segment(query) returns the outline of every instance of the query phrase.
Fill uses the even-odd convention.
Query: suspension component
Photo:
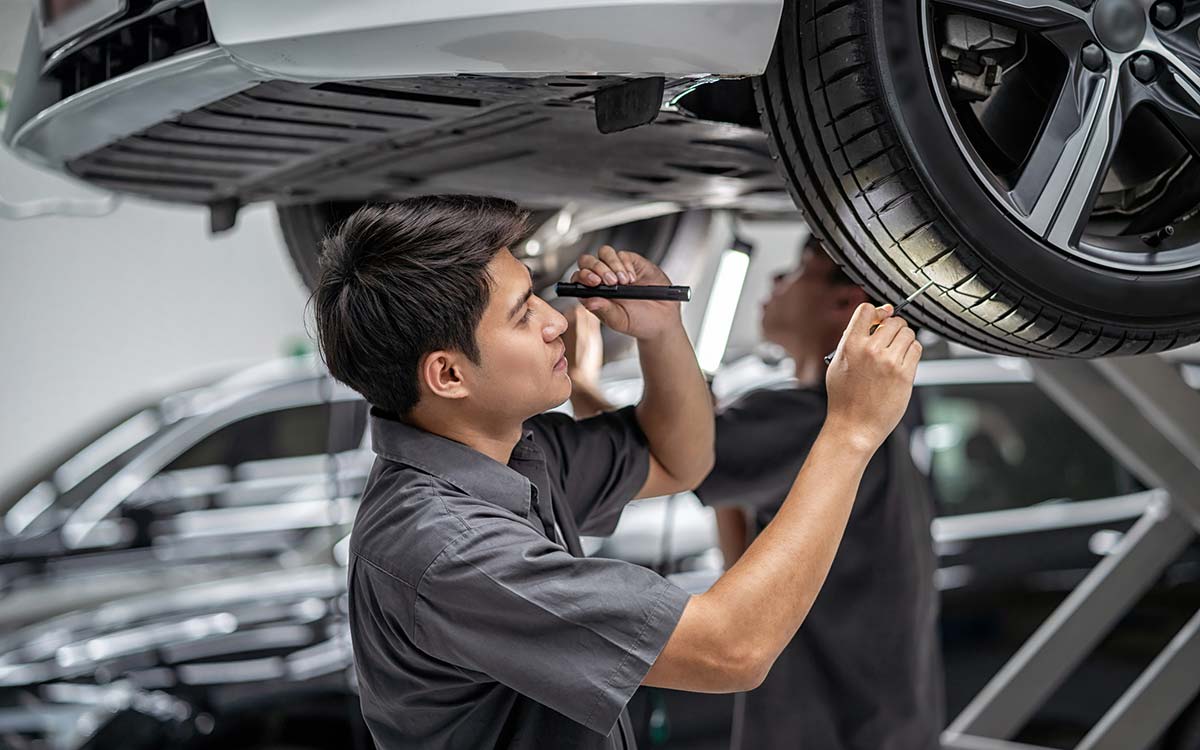
[[[990,21],[960,14],[952,14],[945,18],[945,41],[939,51],[941,57],[951,63],[952,75],[948,82],[949,88],[958,98],[970,101],[986,100],[1000,83],[1006,68],[1012,66],[1016,59],[1018,37],[1015,29]]]

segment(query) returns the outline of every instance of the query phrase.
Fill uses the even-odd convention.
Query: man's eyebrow
[[[511,319],[525,304],[529,300],[533,293],[532,285],[521,297],[517,303],[511,308],[508,314],[508,319]]]

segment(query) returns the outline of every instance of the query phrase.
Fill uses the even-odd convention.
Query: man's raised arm
[[[651,497],[693,489],[706,477],[713,465],[714,421],[708,388],[683,325],[678,302],[584,298],[582,304],[611,328],[634,337],[637,341],[644,382],[644,395],[637,407],[638,422],[647,438],[651,455],[649,475],[637,497]],[[670,284],[669,279],[658,267],[635,253],[619,252],[605,245],[597,256],[583,255],[572,280],[589,285],[608,284]]]
[[[868,331],[877,318],[891,313],[865,304],[859,307],[845,332],[826,377],[829,405],[826,421],[778,514],[736,563],[706,593],[691,598],[673,634],[643,682],[648,685],[701,692],[728,692],[750,690],[759,685],[779,654],[799,628],[823,584],[843,534],[867,462],[900,419],[908,403],[921,350],[911,329],[901,319],[888,317],[872,336]]]

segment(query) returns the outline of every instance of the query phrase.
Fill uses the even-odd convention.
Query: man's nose
[[[544,339],[548,342],[555,340],[565,333],[568,326],[568,322],[565,316],[552,307],[547,305],[550,315],[548,322],[543,328],[543,333]]]

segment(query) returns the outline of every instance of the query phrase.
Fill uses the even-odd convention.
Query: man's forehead
[[[531,280],[527,266],[519,260],[506,248],[502,248],[497,254],[492,264],[493,268],[494,283],[501,293],[514,293],[519,294],[528,289]]]
[[[502,248],[496,255],[489,267],[492,291],[488,307],[501,317],[506,317],[514,303],[530,289],[531,278],[527,267],[506,248]]]

